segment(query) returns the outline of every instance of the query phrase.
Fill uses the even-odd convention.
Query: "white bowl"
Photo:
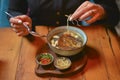
[[[51,45],[51,39],[54,35],[65,32],[67,29],[68,28],[65,26],[59,26],[61,27],[57,27],[49,32],[47,36],[47,38],[48,44],[52,51],[56,53],[57,54],[64,56],[71,56],[77,54],[81,52],[85,46],[87,41],[87,36],[84,31],[79,28],[71,26],[68,27],[69,29],[70,30],[75,32],[81,36],[83,42],[81,47],[70,50],[63,50],[55,47]]]
[[[55,67],[60,70],[64,70],[70,68],[70,67],[72,63],[70,59],[66,57],[59,57],[55,59],[54,64]]]

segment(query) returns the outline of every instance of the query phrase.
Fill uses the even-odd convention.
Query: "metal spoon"
[[[34,36],[41,37],[46,37],[46,35],[41,35],[38,33],[34,31],[31,31],[29,27],[29,25],[28,27],[25,23],[21,23],[25,26],[23,27],[26,27],[29,33]],[[13,17],[10,13],[6,12],[5,12],[9,17]]]

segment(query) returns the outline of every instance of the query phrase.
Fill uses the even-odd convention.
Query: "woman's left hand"
[[[105,14],[105,11],[103,7],[98,4],[93,3],[89,1],[85,1],[82,5],[81,3],[81,7],[80,5],[77,10],[70,16],[70,21],[77,19],[79,19],[81,21],[85,20],[88,24],[94,23],[94,22],[103,18],[104,18]],[[90,19],[86,20],[86,19],[90,17]]]

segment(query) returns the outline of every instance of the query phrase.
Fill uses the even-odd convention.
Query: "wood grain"
[[[36,76],[35,72],[35,68],[36,64],[35,59],[36,55],[39,54],[41,49],[45,42],[45,40],[44,42],[45,38],[30,36],[23,38],[23,41],[20,54],[18,65],[16,77],[16,80],[49,80],[49,76],[48,78],[41,78],[37,76]],[[40,28],[39,33],[43,34],[44,35],[48,34],[47,33],[47,29],[48,31],[47,27],[40,27],[41,29]]]
[[[88,37],[87,46],[86,44],[85,52],[88,57],[88,61],[87,64],[82,72],[77,72],[77,73],[67,77],[61,77],[63,78],[57,77],[53,77],[49,76],[43,77],[38,77],[35,73],[35,69],[36,65],[35,58],[37,54],[40,54],[43,49],[42,47],[44,46],[46,42],[46,38],[44,36],[44,38],[29,36],[31,35],[24,37],[19,37],[9,28],[0,28],[0,71],[0,80],[119,80],[120,78],[120,38],[117,37],[116,34],[115,34],[108,29],[106,28],[102,25],[93,25],[95,26],[83,27],[79,27],[83,30],[84,30]],[[39,26],[37,27],[36,28],[37,32],[42,34],[43,35],[47,35],[48,31],[48,28],[45,26]],[[53,28],[54,27],[50,28],[53,29]]]
[[[15,80],[16,71],[18,59],[21,45],[21,39],[22,41],[21,37],[19,37],[9,28],[4,28],[2,29],[1,27],[0,32],[0,80]]]
[[[120,46],[118,44],[119,40],[118,42],[114,34],[111,34],[113,33],[108,30],[110,32],[108,33],[104,27],[100,26],[94,26],[90,27],[79,27],[85,31],[88,37],[87,47],[86,51],[87,49],[87,54],[89,58],[85,69],[83,72],[84,73],[79,73],[68,78],[64,78],[64,80],[119,80],[120,76],[120,71],[118,70],[120,70],[119,66],[120,62],[119,56],[120,52]],[[63,78],[57,78],[53,77],[52,80],[63,80]],[[110,41],[111,38],[111,43]]]

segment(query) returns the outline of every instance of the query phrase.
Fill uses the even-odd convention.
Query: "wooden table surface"
[[[44,43],[46,43],[45,38],[31,37],[33,36],[24,37],[20,37],[15,34],[11,29],[12,28],[0,28],[0,80],[120,80],[120,39],[113,33],[108,29],[101,25],[93,25],[95,26],[85,27],[80,27],[81,29],[85,31],[88,37],[87,46],[86,44],[87,51],[86,51],[88,58],[87,64],[86,65],[82,73],[80,72],[77,73],[71,76],[65,77],[59,78],[61,77],[54,77],[50,76],[46,77],[38,77],[35,73],[36,62],[35,61],[36,53],[37,55],[42,47],[43,47]],[[44,26],[38,26],[40,27],[36,27],[36,31],[42,34],[47,34],[48,32],[48,28]]]

